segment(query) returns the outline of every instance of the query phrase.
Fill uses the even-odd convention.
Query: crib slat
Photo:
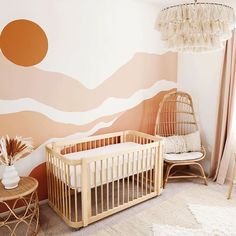
[[[156,158],[158,158],[157,162],[158,164],[157,169],[158,173],[157,174],[157,178],[156,178],[158,182],[157,185],[157,194],[159,195],[161,194],[161,190],[163,178],[162,179],[163,175],[162,177],[163,173],[162,172],[163,168],[162,167],[163,163],[162,159],[162,155],[163,149],[162,151],[163,146],[159,144],[158,147],[158,153]]]
[[[53,157],[51,153],[50,158],[50,174],[51,178],[50,176],[51,188],[51,200],[54,204],[54,190],[55,192],[54,188],[55,188],[53,180],[54,179],[53,174]]]
[[[141,168],[142,172],[141,177],[141,196],[143,196],[143,185],[144,171],[143,165],[145,164],[143,164],[144,160],[144,154],[143,156],[144,152],[142,149],[142,153]]]
[[[152,148],[150,148],[150,194],[152,191]]]
[[[60,176],[60,169],[59,164],[60,166],[60,161],[57,157],[57,168],[56,166],[57,172],[57,178],[58,192],[59,195],[57,197],[59,200],[59,206],[58,206],[61,211],[62,206],[62,202],[61,191]]]
[[[103,212],[103,175],[102,177],[103,173],[103,160],[101,160],[101,165],[100,176],[101,190],[101,212]]]
[[[129,202],[129,178],[130,172],[129,171],[130,157],[130,153],[128,153],[127,160],[127,202]]]
[[[71,198],[70,185],[71,187],[70,178],[70,167],[68,164],[67,166],[68,174],[67,172],[68,178],[68,190],[69,204],[69,218],[71,221]]]
[[[46,161],[47,171],[47,175],[48,191],[48,196],[50,202],[51,200],[51,166],[50,168],[51,163],[50,154],[51,156],[50,152],[46,152],[47,162]]]
[[[132,169],[132,200],[134,200],[134,170],[135,164],[134,151],[132,155],[133,156],[132,160],[133,158]]]
[[[112,157],[112,173],[111,171],[112,179],[112,208],[114,208],[114,157]]]
[[[62,206],[62,202],[61,191],[60,176],[60,165],[59,167],[60,163],[60,161],[57,157],[57,175],[58,189],[59,196],[56,197],[59,198],[59,208],[61,211]]]
[[[87,226],[88,224],[88,220],[90,216],[91,210],[91,201],[88,190],[90,190],[90,166],[86,161],[84,158],[82,161],[82,169],[81,173],[82,185],[82,193],[81,191],[82,199],[82,220],[83,226]]]
[[[50,154],[47,150],[46,153],[46,165],[47,173],[46,171],[47,177],[48,192],[48,196],[49,202],[51,198],[50,194],[51,190],[50,181],[50,166],[49,168],[50,162],[49,154],[50,156]]]
[[[54,192],[54,202],[57,207],[57,196],[56,198],[57,194],[57,190],[56,175],[55,166],[55,162],[56,160],[54,155],[53,157],[53,172],[54,180],[53,178],[54,184],[54,185],[56,188]]]
[[[67,192],[68,194],[67,189],[67,174],[66,163],[64,163],[64,170],[65,184],[64,185],[65,189],[64,193],[65,191],[65,202],[66,204],[65,209],[66,207],[65,211],[66,209],[65,214],[68,219],[68,197]]]
[[[58,188],[59,196],[56,197],[59,198],[59,208],[61,211],[62,207],[62,199],[61,195],[62,197],[61,191],[60,176],[60,171],[61,173],[60,169],[61,171],[60,166],[60,161],[61,160],[57,159],[57,171],[58,181],[57,179],[58,183]]]
[[[95,193],[95,213],[97,216],[98,212],[98,201],[97,186],[97,163],[95,160],[94,165],[95,165],[94,169],[95,167],[94,179]]]
[[[55,182],[54,178],[55,180],[54,169],[54,158],[53,153],[51,157],[51,161],[52,165],[51,163],[52,175],[52,187],[53,185],[52,194],[52,201],[55,206],[55,185],[54,180]]]
[[[121,205],[119,203],[119,194],[120,196],[119,187],[119,176],[120,178],[119,173],[119,163],[120,165],[119,160],[119,156],[117,156],[117,206]]]
[[[146,149],[146,196],[148,193],[147,189],[148,185],[148,149]]]
[[[90,165],[88,164],[86,168],[87,174],[88,172],[87,179],[88,177],[87,186],[87,196],[88,208],[87,206],[88,214],[88,218],[90,218],[92,214],[92,209],[91,194],[91,184]]]
[[[138,199],[139,195],[139,151],[137,151],[137,155],[136,170],[136,177],[137,175],[136,182],[136,195]]]
[[[52,162],[52,155],[53,154],[49,153],[49,159],[50,161],[49,166],[50,172],[49,173],[50,187],[50,201],[53,202],[53,177]]]
[[[54,162],[53,166],[54,172],[54,184],[56,185],[54,185],[56,188],[54,195],[55,196],[54,199],[56,207],[58,208],[59,204],[59,199],[57,197],[59,193],[58,192],[58,184],[57,180],[56,165],[56,160],[57,162],[55,155],[54,157]]]
[[[76,165],[74,165],[74,186],[75,184],[74,189],[74,194],[75,208],[74,206],[75,210],[75,221],[78,222],[78,207],[77,203],[78,205],[77,198],[77,176],[76,169]]]
[[[123,191],[122,192],[123,194],[122,201],[124,205],[125,191],[125,185],[124,187],[125,181],[124,182],[125,178],[124,180],[124,174],[125,160],[124,156],[123,154],[123,158],[122,173],[122,177],[123,177],[122,181],[123,185],[122,183]]]
[[[158,152],[159,146],[157,150],[156,146],[154,150],[155,151],[154,154],[155,155],[154,158],[154,191],[157,192],[158,192],[159,179],[158,178]]]
[[[108,167],[109,162],[108,164],[108,159],[106,159],[106,178],[107,192],[107,210],[109,210],[109,186],[108,175],[109,165]]]

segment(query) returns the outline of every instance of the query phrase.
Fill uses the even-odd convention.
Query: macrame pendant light
[[[166,42],[166,46],[170,51],[181,52],[205,52],[217,50],[223,48],[225,41],[232,37],[232,32],[235,27],[236,19],[234,9],[231,7],[223,4],[215,3],[208,3],[198,2],[195,0],[195,2],[171,6],[162,10],[159,15],[157,21],[157,28],[161,33],[161,39]]]

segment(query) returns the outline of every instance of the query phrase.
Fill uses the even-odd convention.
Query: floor
[[[199,227],[197,222],[188,210],[187,204],[189,203],[198,204],[232,206],[236,206],[236,189],[232,200],[227,200],[226,198],[228,186],[224,185],[222,186],[215,183],[209,182],[209,186],[206,186],[197,181],[193,182],[189,181],[169,183],[161,196],[150,200],[100,221],[90,225],[88,227],[77,230],[69,227],[55,214],[47,204],[42,205],[40,208],[40,227],[39,236],[60,235],[72,235],[81,236],[79,235],[99,236],[138,235],[136,236],[152,235],[152,224],[154,223],[174,225],[178,225],[186,227]]]

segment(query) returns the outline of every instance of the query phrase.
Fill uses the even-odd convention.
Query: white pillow
[[[171,136],[167,137],[164,137],[164,152],[167,153],[180,153],[187,152],[185,141],[186,140],[182,137],[184,136]]]
[[[164,141],[164,152],[167,153],[178,153],[193,152],[197,152],[201,151],[201,145],[200,132],[198,131],[195,132],[187,135],[170,136],[168,137],[163,137]]]
[[[201,142],[200,133],[201,132],[197,131],[196,132],[186,135],[183,136],[184,140],[185,140],[186,148],[188,152],[196,152],[201,151]]]

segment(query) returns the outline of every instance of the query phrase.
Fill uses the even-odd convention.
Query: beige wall
[[[208,172],[209,167],[212,149],[214,145],[215,136],[216,120],[218,109],[218,104],[220,83],[222,67],[223,57],[224,51],[220,51],[216,52],[203,54],[178,54],[178,89],[188,92],[192,95],[195,111],[198,119],[202,137],[203,143],[207,149],[207,158],[205,161],[205,168]]]

